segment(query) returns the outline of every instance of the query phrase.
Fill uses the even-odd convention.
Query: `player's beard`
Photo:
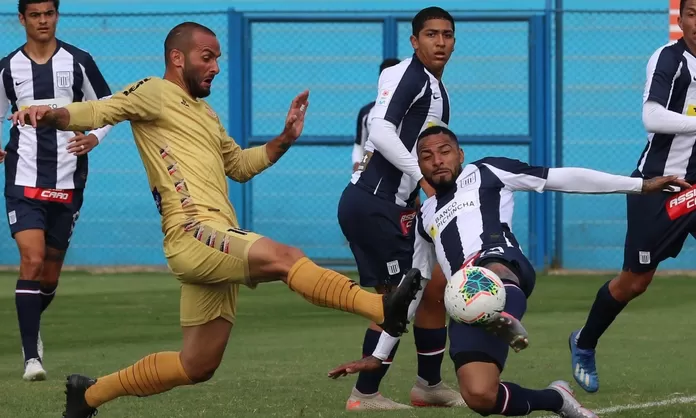
[[[449,179],[445,179],[446,176],[442,174],[432,176],[432,179],[425,179],[435,190],[437,194],[443,194],[447,192],[453,188],[462,170],[461,166],[458,166],[452,173],[451,177]]]
[[[189,92],[193,97],[198,98],[204,98],[210,95],[210,89],[206,89],[200,86],[202,81],[189,61],[186,58],[186,64],[183,71],[183,76],[184,82]]]

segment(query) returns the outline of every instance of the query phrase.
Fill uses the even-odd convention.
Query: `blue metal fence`
[[[233,11],[198,13],[61,15],[59,37],[92,53],[114,91],[141,77],[163,74],[162,43],[167,31],[180,21],[193,20],[208,25],[217,33],[227,59],[208,99],[221,116],[228,132],[244,146],[258,144],[280,132],[288,104],[297,92],[310,87],[312,101],[303,138],[278,164],[245,186],[230,182],[230,196],[244,226],[270,237],[303,248],[310,256],[333,264],[352,260],[336,221],[336,205],[351,173],[350,154],[357,110],[376,96],[377,68],[383,57],[406,58],[412,54],[409,39],[411,13],[255,13]],[[536,164],[585,166],[622,174],[631,173],[645,140],[639,114],[645,63],[652,51],[667,41],[667,12],[555,11],[548,7],[544,10],[456,12],[458,45],[443,78],[452,96],[452,127],[460,136],[469,161],[489,155],[509,156]],[[159,220],[127,124],[117,127],[90,158],[91,168],[84,208],[67,262],[76,265],[163,265]],[[625,209],[622,196],[565,196],[522,193],[515,197],[516,209],[513,228],[537,267],[560,260],[567,268],[614,269],[620,266],[625,228]],[[13,15],[0,15],[3,31],[2,56],[24,42],[24,32]],[[5,222],[0,224],[0,264],[15,264],[18,259]],[[688,268],[688,255],[666,264],[670,268]],[[689,243],[684,251],[693,255],[695,248]]]

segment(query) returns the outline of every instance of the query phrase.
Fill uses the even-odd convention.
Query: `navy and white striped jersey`
[[[56,51],[50,60],[44,64],[38,64],[29,58],[20,47],[0,61],[0,114],[3,120],[9,107],[13,113],[32,105],[47,105],[57,108],[75,102],[100,99],[111,95],[110,89],[90,54],[64,42],[58,41]],[[9,140],[5,149],[7,153],[5,162],[6,186],[12,185],[56,189],[79,189],[85,187],[88,168],[88,155],[76,157],[66,150],[68,140],[74,136],[74,132],[42,127],[36,129],[26,125],[11,127]],[[112,127],[108,126],[91,132],[101,140]],[[0,125],[0,141],[3,129]]]
[[[466,165],[457,179],[456,186],[446,193],[432,196],[424,202],[417,215],[413,266],[428,276],[434,267],[433,263],[437,261],[448,279],[459,270],[467,259],[481,250],[502,246],[520,247],[512,232],[512,221],[514,208],[513,191],[530,191],[543,192],[546,185],[549,169],[544,167],[532,166],[520,161],[506,158],[491,157],[482,159]]]
[[[376,102],[373,101],[362,107],[359,112],[357,118],[357,122],[356,133],[352,158],[352,163],[358,163],[362,160],[364,153],[364,148],[369,134],[368,117]]]
[[[683,39],[674,43],[668,44],[658,49],[651,57],[647,65],[646,82],[643,99],[644,103],[649,101],[657,103],[670,111],[690,116],[696,116],[696,58],[688,49]],[[671,134],[650,132],[648,136],[648,142],[638,162],[638,170],[645,179],[664,175],[676,175],[689,181],[696,181],[696,134]]]
[[[412,58],[406,59],[400,63],[384,70],[379,77],[378,97],[369,117],[370,135],[365,146],[365,157],[359,169],[353,174],[352,183],[382,198],[403,206],[411,206],[418,195],[419,181],[399,167],[405,158],[411,159],[408,163],[415,167],[418,174],[415,144],[419,134],[429,126],[438,125],[448,126],[450,116],[449,97],[444,86],[423,64],[414,54]],[[376,123],[382,119],[397,128],[392,136],[379,132]],[[401,151],[401,158],[394,155]]]

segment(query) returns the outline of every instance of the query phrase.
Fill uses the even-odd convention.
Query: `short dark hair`
[[[399,59],[395,58],[388,58],[383,60],[383,61],[380,65],[379,70],[380,74],[387,68],[394,66],[400,63],[401,62]]]
[[[687,1],[688,0],[681,0],[680,3],[680,7],[679,12],[680,16],[682,15],[686,5]]]
[[[435,125],[427,128],[421,132],[417,139],[417,144],[423,139],[429,136],[440,134],[444,134],[448,136],[452,141],[458,144],[458,139],[454,132],[444,126],[439,125]]]
[[[440,19],[447,20],[451,23],[453,32],[455,28],[455,23],[453,18],[450,13],[443,9],[442,8],[433,6],[431,7],[425,8],[418,12],[412,20],[412,34],[417,37],[420,32],[424,27],[426,21],[433,19]]]
[[[57,12],[59,10],[60,0],[19,0],[18,3],[18,12],[23,16],[26,12],[27,6],[30,4],[39,4],[43,3],[52,2]]]
[[[200,31],[213,36],[217,35],[209,28],[195,22],[183,22],[172,28],[165,39],[164,45],[165,53],[165,62],[169,63],[169,54],[174,49],[178,49],[188,53],[188,49],[193,33]]]

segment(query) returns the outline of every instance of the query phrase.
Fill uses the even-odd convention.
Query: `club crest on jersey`
[[[475,184],[477,181],[477,177],[476,172],[474,172],[463,179],[459,181],[459,187],[464,188],[471,185]]]
[[[72,85],[72,72],[70,71],[57,71],[56,74],[56,83],[57,87],[62,88],[70,88]]]

